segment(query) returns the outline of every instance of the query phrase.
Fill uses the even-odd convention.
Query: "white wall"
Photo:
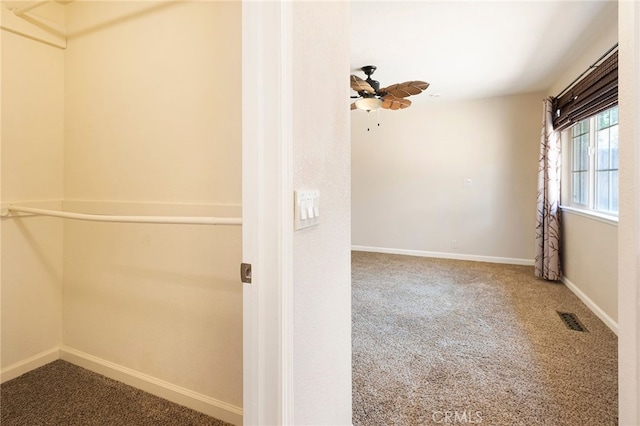
[[[613,223],[583,216],[567,210],[562,210],[562,257],[563,279],[585,302],[595,312],[615,331],[617,331],[618,317],[617,301],[618,297],[618,226]],[[617,15],[610,17],[608,22],[597,32],[590,34],[592,42],[578,57],[572,67],[565,71],[548,91],[548,95],[556,96],[569,84],[615,44],[618,40]],[[569,167],[563,167],[562,203],[569,206]],[[569,165],[570,140],[565,132],[562,139],[562,164]]]
[[[350,172],[349,110],[339,101],[349,96],[345,78],[349,73],[349,4],[345,2],[295,2],[293,7],[293,184],[295,189],[320,189],[321,216],[319,225],[295,232],[293,239],[293,316],[294,360],[293,385],[295,425],[351,425],[351,331],[350,244]]]
[[[2,30],[1,35],[2,62],[1,187],[0,192],[3,205],[8,203],[53,200],[49,203],[38,203],[42,207],[59,207],[63,192],[63,50]],[[60,221],[40,217],[2,219],[0,233],[2,241],[1,267],[1,322],[2,350],[0,355],[3,382],[56,357],[61,332],[62,260],[62,225]],[[2,11],[3,26],[10,13]]]
[[[529,263],[533,260],[539,131],[543,93],[531,94],[465,101],[449,102],[442,100],[424,105],[415,104],[406,110],[380,112],[380,127],[376,126],[376,113],[371,113],[368,122],[366,113],[356,110],[351,112],[352,128],[352,221],[353,235],[352,242],[355,247],[376,250],[398,250],[405,253],[523,263]],[[464,179],[472,179],[472,187],[463,187]],[[451,247],[454,239],[457,248]]]
[[[241,190],[241,117],[240,4],[235,2],[75,2],[67,5],[68,45],[65,55],[65,143],[64,176],[65,207],[77,211],[119,214],[240,216]],[[63,344],[68,348],[212,398],[211,404],[224,403],[239,412],[242,404],[242,289],[236,272],[241,259],[241,231],[239,227],[166,226],[72,222],[65,224]]]
[[[584,298],[589,307],[597,313],[610,328],[617,331],[618,311],[617,297],[618,293],[618,226],[613,223],[602,221],[568,211],[562,211],[562,255],[563,279],[570,288]]]
[[[241,183],[239,127],[241,98],[240,71],[240,7],[237,2],[75,2],[66,7],[69,37],[65,60],[66,127],[65,164],[65,198],[70,199],[170,202],[240,204]]]

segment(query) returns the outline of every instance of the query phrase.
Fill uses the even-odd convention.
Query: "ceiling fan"
[[[361,68],[368,78],[365,80],[355,75],[350,75],[350,84],[352,89],[358,93],[358,96],[351,96],[358,99],[351,104],[351,110],[356,109],[366,110],[367,112],[381,108],[395,110],[407,108],[411,105],[411,101],[405,98],[409,96],[419,94],[429,87],[429,83],[422,81],[409,81],[402,83],[394,84],[381,89],[379,82],[372,79],[371,76],[377,68],[375,65],[368,65]]]

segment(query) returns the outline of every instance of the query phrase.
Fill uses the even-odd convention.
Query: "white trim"
[[[601,112],[584,119],[578,123],[588,121],[588,128],[587,133],[584,133],[579,136],[574,137],[571,128],[562,131],[566,136],[567,140],[566,144],[569,152],[568,157],[570,165],[573,161],[573,142],[576,138],[580,138],[586,134],[589,138],[588,147],[588,165],[586,170],[581,170],[577,172],[587,172],[588,181],[587,184],[588,194],[588,199],[586,204],[578,203],[570,203],[572,207],[587,213],[593,212],[595,216],[602,216],[605,218],[616,218],[616,216],[598,212],[595,208],[597,191],[596,183],[597,163],[597,144],[598,132],[618,125],[619,123],[608,126],[604,129],[597,130],[597,118],[602,112]],[[568,186],[571,200],[574,196],[573,179],[571,176],[574,172],[572,167],[568,167]],[[603,112],[610,111],[619,107],[614,105]]]
[[[243,85],[242,95],[243,205],[243,262],[252,264],[252,283],[243,285],[243,400],[245,425],[293,424],[293,399],[292,256],[293,250],[292,131],[293,127],[292,98],[292,4],[288,2],[262,2],[242,1]]]
[[[292,19],[293,9],[292,2],[282,2],[280,12],[280,93],[281,99],[280,134],[280,162],[280,231],[278,235],[280,240],[281,256],[280,266],[281,322],[280,326],[281,344],[281,379],[282,392],[281,401],[281,424],[285,426],[294,425],[293,340],[293,235],[294,231],[293,196],[293,49],[292,37],[293,27]]]
[[[242,408],[227,403],[170,383],[83,352],[63,345],[59,350],[60,358],[76,365],[147,392],[173,402],[187,407],[224,421],[237,425],[242,425]]]
[[[568,288],[598,317],[618,336],[618,323],[615,321],[607,314],[576,285],[563,275],[560,280]]]
[[[464,260],[493,263],[533,266],[535,260],[529,259],[511,258],[465,254],[442,252],[437,252],[414,250],[389,248],[362,246],[352,245],[352,251],[374,252],[379,253],[396,254],[412,256],[451,259]]]
[[[37,368],[41,367],[60,358],[60,347],[56,347],[51,349],[44,351],[25,359],[10,365],[4,368],[0,371],[0,383],[3,383],[9,380],[19,377],[19,376]]]
[[[260,367],[266,363],[266,357],[259,318],[260,312],[260,295],[259,290],[261,285],[262,267],[259,251],[258,232],[263,226],[264,215],[260,211],[259,196],[261,192],[260,183],[260,160],[263,155],[261,130],[264,126],[264,111],[259,107],[263,102],[262,90],[267,89],[263,79],[260,37],[262,30],[262,4],[258,2],[243,2],[242,2],[242,192],[243,241],[242,245],[243,261],[252,265],[252,284],[243,283],[243,389],[244,425],[256,425],[263,416],[266,396],[263,390],[265,381],[264,372]],[[255,95],[255,102],[250,101]]]
[[[187,202],[167,202],[145,201],[98,200],[63,199],[62,200],[63,205],[63,209],[81,209],[93,212],[105,209],[109,209],[110,212],[116,211],[120,212],[125,211],[133,211],[137,212],[141,211],[182,212],[193,212],[193,214],[206,214],[211,211],[220,211],[241,212],[242,204],[225,203]]]
[[[562,212],[566,212],[602,222],[614,226],[618,227],[618,217],[604,214],[590,210],[587,210],[574,207],[561,205],[560,208]]]
[[[619,204],[620,225],[618,231],[618,316],[619,328],[618,351],[618,421],[620,425],[640,425],[640,344],[640,174],[637,170],[640,166],[640,90],[640,1],[619,1],[618,6],[619,74],[619,147],[620,151]]]

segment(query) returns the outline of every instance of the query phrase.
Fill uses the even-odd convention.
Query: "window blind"
[[[553,99],[553,128],[558,131],[565,129],[582,120],[618,104],[618,54],[617,50],[602,60],[600,64],[595,64],[590,67],[590,72],[566,89],[558,96]]]

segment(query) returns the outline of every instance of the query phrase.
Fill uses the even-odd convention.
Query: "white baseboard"
[[[350,248],[354,251],[372,252],[413,256],[439,258],[461,260],[465,260],[482,262],[508,264],[532,266],[534,265],[534,259],[525,259],[487,256],[442,252],[436,252],[413,250],[376,247],[360,246],[354,245]]]
[[[561,280],[593,313],[597,316],[618,336],[618,323],[615,321],[607,314],[576,285],[567,278],[563,276]]]
[[[165,399],[187,407],[232,424],[239,425],[243,424],[242,408],[227,403],[187,389],[136,371],[63,345],[60,349],[60,358],[74,364],[137,388]]]
[[[52,362],[60,358],[60,347],[55,347],[32,356],[16,363],[10,365],[0,370],[0,383],[3,383],[7,381],[18,377],[23,374]]]

